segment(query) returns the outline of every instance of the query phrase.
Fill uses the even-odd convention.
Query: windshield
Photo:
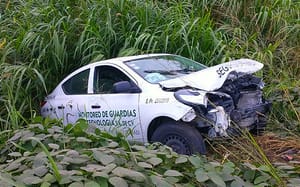
[[[161,56],[145,58],[126,62],[124,63],[136,72],[141,76],[147,81],[151,83],[157,83],[161,81],[167,80],[179,77],[190,73],[193,72],[199,71],[206,68],[206,66],[192,60],[179,56],[169,55],[165,55],[167,56]]]

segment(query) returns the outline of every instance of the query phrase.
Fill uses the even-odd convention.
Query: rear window
[[[88,89],[88,85],[89,71],[91,70],[87,69],[75,75],[69,79],[64,83],[63,83],[62,87],[65,94],[70,95],[74,95],[87,94]]]

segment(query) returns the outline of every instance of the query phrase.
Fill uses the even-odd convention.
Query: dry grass
[[[273,133],[266,133],[259,136],[255,136],[256,141],[262,149],[267,157],[272,163],[277,162],[286,162],[293,161],[300,162],[300,137],[280,137]],[[256,163],[260,160],[260,156],[255,148],[247,138],[243,137],[238,137],[230,140],[224,141],[216,141],[209,146],[209,157],[213,157],[214,159],[223,160],[230,160],[235,162],[239,161],[244,162]]]
[[[273,162],[282,161],[300,161],[300,138],[294,137],[278,137],[280,136],[273,134],[275,133],[268,133],[261,136],[256,137],[256,140],[262,148],[266,154],[269,159]]]

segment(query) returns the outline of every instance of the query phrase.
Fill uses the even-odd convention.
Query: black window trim
[[[107,63],[103,64],[98,64],[93,66],[93,71],[90,71],[90,76],[92,76],[92,80],[91,84],[92,88],[92,93],[88,93],[94,95],[103,95],[101,94],[108,95],[104,93],[94,93],[94,87],[95,71],[96,73],[95,69],[100,66],[110,66],[115,68],[122,72],[137,86],[141,91],[139,94],[143,92],[143,90],[139,85],[137,80],[127,71],[122,67],[116,64],[112,64]],[[115,93],[108,93],[111,94],[117,94]],[[137,93],[133,93],[131,94],[135,94]],[[132,71],[135,73],[137,72]],[[138,74],[137,76],[139,76]]]
[[[65,95],[88,95],[89,81],[91,74],[91,68],[89,67],[90,68],[79,69],[70,74],[62,83],[61,86],[61,88]],[[87,88],[87,92],[82,94],[74,94],[68,93],[64,87],[64,84],[72,78],[77,75],[85,71],[89,70],[87,71],[89,71],[87,86],[88,86]]]

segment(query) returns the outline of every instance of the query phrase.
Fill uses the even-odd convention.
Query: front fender
[[[146,143],[147,139],[148,128],[152,121],[156,119],[161,117],[168,118],[172,120],[177,121],[182,120],[187,122],[193,120],[196,116],[194,111],[192,107],[179,102],[177,100],[169,98],[172,100],[167,103],[161,104],[154,103],[152,104],[141,104],[140,108],[140,112],[141,126],[143,134],[144,140]]]

